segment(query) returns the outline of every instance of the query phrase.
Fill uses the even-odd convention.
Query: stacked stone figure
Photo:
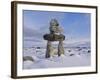
[[[53,49],[51,42],[58,41],[59,41],[58,48],[58,54],[57,52],[58,56],[61,56],[61,54],[65,54],[64,53],[63,40],[65,40],[65,36],[62,34],[60,33],[64,30],[61,29],[61,27],[59,27],[59,24],[57,20],[55,19],[51,19],[50,24],[50,28],[49,26],[50,33],[49,34],[45,34],[44,37],[45,40],[47,40],[47,43],[46,56],[44,57],[49,58],[50,58],[51,54],[51,53]]]

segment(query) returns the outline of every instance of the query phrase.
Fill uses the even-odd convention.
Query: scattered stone
[[[76,55],[74,54],[70,54],[70,56]]]
[[[92,51],[88,50],[88,54],[89,53]]]
[[[23,59],[23,61],[28,61],[28,60],[33,62],[35,60],[30,56],[24,56]]]
[[[68,50],[68,52],[71,52],[71,50]]]

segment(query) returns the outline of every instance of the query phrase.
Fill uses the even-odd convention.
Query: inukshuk
[[[57,20],[55,19],[51,19],[50,24],[50,28],[49,26],[50,33],[49,34],[45,34],[43,37],[46,41],[47,39],[47,45],[46,52],[46,56],[44,57],[48,58],[52,55],[51,54],[53,47],[52,48],[53,44],[52,46],[51,42],[58,41],[59,41],[58,48],[58,54],[57,52],[58,56],[61,56],[61,54],[65,54],[64,53],[63,40],[65,40],[65,37],[62,33],[63,29],[62,31],[61,27],[59,27],[59,24]]]

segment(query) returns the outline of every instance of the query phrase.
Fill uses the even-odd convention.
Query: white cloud
[[[72,44],[79,43],[90,42],[90,39],[86,38],[78,38],[76,39],[71,39],[67,40],[67,39],[63,42],[66,44]]]

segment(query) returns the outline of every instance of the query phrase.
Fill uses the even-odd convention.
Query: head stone
[[[57,20],[55,19],[51,19],[50,24],[50,26],[59,26],[59,24]]]

